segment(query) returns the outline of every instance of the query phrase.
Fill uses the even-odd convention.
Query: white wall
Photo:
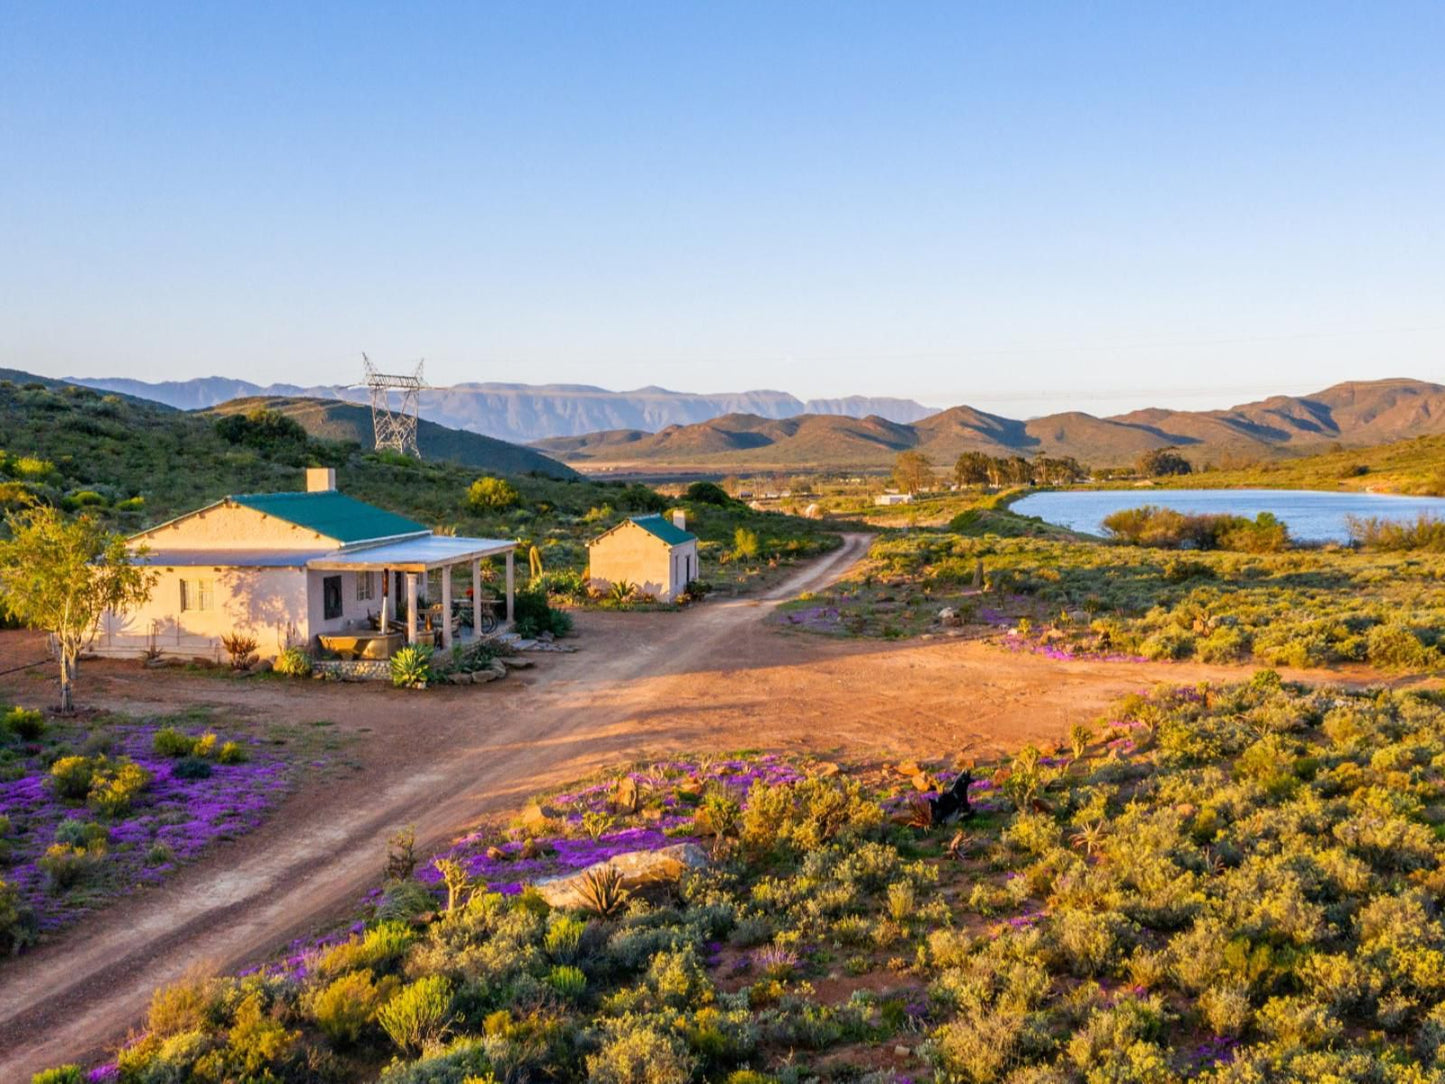
[[[159,575],[146,604],[120,615],[107,614],[102,620],[95,647],[100,654],[127,656],[140,655],[152,644],[164,654],[216,657],[221,637],[234,631],[256,639],[260,656],[273,657],[291,643],[305,644],[309,638],[306,573],[302,568],[246,568],[199,566],[155,569]],[[181,580],[211,580],[212,609],[181,611]]]
[[[135,537],[134,542],[144,543],[154,550],[217,549],[240,549],[294,551],[315,550],[319,553],[335,548],[335,541],[310,530],[238,505],[223,505],[189,515],[171,524],[160,526]]]

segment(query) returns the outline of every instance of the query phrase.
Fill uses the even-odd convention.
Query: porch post
[[[413,572],[407,572],[405,576],[407,597],[407,643],[414,645],[417,641],[417,605],[418,591],[417,574]]]
[[[481,567],[481,559],[473,559],[471,571],[473,620],[474,639],[481,639],[482,631]]]
[[[380,630],[383,635],[389,632],[392,607],[392,596],[391,573],[390,569],[383,569],[380,574],[382,583],[381,615]]]
[[[443,650],[449,650],[452,645],[451,619],[452,581],[453,565],[447,564],[441,568],[441,600],[442,622],[441,626],[442,646]]]
[[[505,620],[510,625],[514,620],[514,599],[515,587],[514,550],[507,550],[505,562],[506,578],[506,601]]]

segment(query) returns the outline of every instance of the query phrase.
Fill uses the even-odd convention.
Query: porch
[[[325,573],[381,574],[379,628],[372,638],[387,656],[398,643],[387,635],[398,625],[403,633],[397,640],[413,645],[436,638],[443,650],[483,637],[492,603],[483,598],[483,562],[501,556],[505,563],[504,592],[500,600],[503,610],[494,631],[509,629],[514,620],[515,580],[515,541],[434,535],[426,535],[350,551],[342,550],[313,558],[306,563],[308,571],[324,575],[321,593],[324,606],[334,589],[326,584]],[[433,572],[439,573],[439,594],[434,631],[428,629],[429,619],[421,611],[427,594],[424,584]],[[470,605],[454,606],[454,570],[469,565],[472,587]],[[464,621],[453,622],[457,610],[470,610],[471,630],[467,633]],[[320,636],[345,636],[351,629],[317,630]],[[404,601],[404,618],[399,618],[398,602]]]

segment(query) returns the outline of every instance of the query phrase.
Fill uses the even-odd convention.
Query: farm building
[[[874,498],[874,506],[891,506],[908,504],[913,502],[913,495],[907,493],[887,492]]]
[[[94,648],[100,654],[125,656],[151,652],[189,656],[218,656],[224,636],[235,634],[256,640],[256,654],[271,658],[289,646],[318,647],[322,637],[348,638],[370,657],[385,657],[404,643],[427,642],[449,647],[463,625],[483,629],[484,592],[474,592],[470,608],[452,605],[452,574],[455,567],[470,565],[473,584],[481,584],[481,561],[499,556],[505,559],[505,618],[511,620],[514,590],[514,541],[437,535],[419,523],[337,492],[332,468],[309,468],[306,491],[229,496],[132,537],[132,547],[158,577],[146,604],[132,612],[105,615]]]
[[[687,584],[699,577],[698,541],[696,536],[686,530],[684,513],[677,511],[670,520],[657,514],[629,518],[588,543],[589,555],[589,580],[604,591],[620,583],[633,584],[639,592],[672,602],[683,592]]]

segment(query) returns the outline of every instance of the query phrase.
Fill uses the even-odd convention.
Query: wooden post
[[[481,559],[473,559],[471,573],[472,589],[473,629],[475,639],[481,639],[483,626],[482,615],[481,580]]]
[[[391,573],[390,569],[384,569],[380,572],[382,583],[382,590],[380,632],[384,635],[389,632],[392,607]]]
[[[412,572],[405,573],[407,600],[407,643],[414,646],[417,641],[417,607],[418,591],[417,574]]]
[[[441,598],[442,626],[441,630],[442,646],[443,650],[449,650],[452,645],[451,616],[452,582],[453,564],[444,565],[441,571]]]
[[[506,582],[506,605],[505,620],[510,625],[514,620],[514,600],[515,586],[514,551],[508,550],[506,554],[505,564]]]

